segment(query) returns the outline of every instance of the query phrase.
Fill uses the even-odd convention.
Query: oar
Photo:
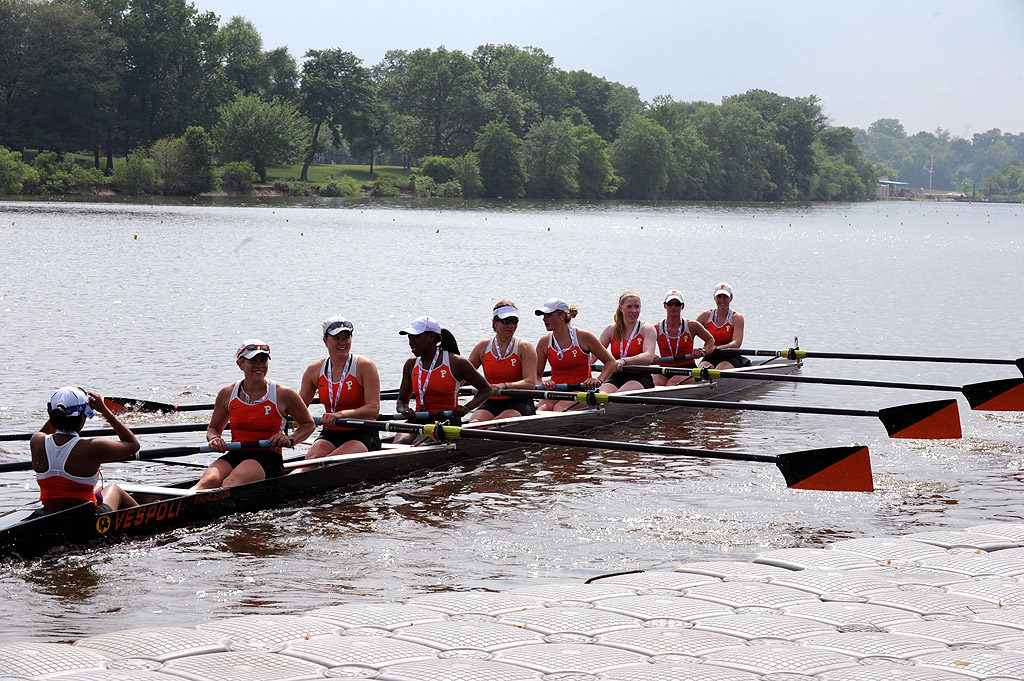
[[[208,423],[186,423],[182,424],[168,424],[148,426],[137,426],[130,428],[135,435],[157,434],[168,434],[186,432],[198,432],[205,431],[208,427]],[[116,435],[115,430],[108,428],[88,429],[80,432],[81,437],[95,437]],[[28,440],[39,431],[31,432],[0,434],[0,441],[11,441]],[[420,419],[438,419],[452,416],[452,411],[443,411],[441,412],[416,412],[413,418]],[[378,420],[402,420],[407,417],[398,413],[377,415]],[[321,417],[314,417],[314,421],[318,426],[321,422]],[[230,430],[230,426],[225,426],[225,430]]]
[[[513,397],[576,401],[582,404],[626,403],[719,409],[728,409],[775,412],[874,417],[880,419],[891,438],[956,439],[962,436],[956,399],[950,399],[902,405],[876,410],[860,410],[822,407],[777,405],[756,403],[743,403],[650,396],[608,394],[597,392],[567,392],[507,389],[496,391],[496,394]]]
[[[104,397],[104,401],[113,414],[121,414],[127,412],[162,413],[170,413],[196,411],[212,411],[215,405],[211,403],[189,404],[179,405],[135,398],[113,397]],[[381,390],[380,399],[385,400],[398,399],[400,389]],[[470,394],[470,388],[463,388],[460,394],[465,395]],[[319,398],[314,396],[312,404],[320,404]]]
[[[859,360],[871,360],[978,364],[997,365],[1015,365],[1024,376],[1024,357],[1013,359],[1001,359],[966,357],[947,357],[900,355],[881,353],[855,353],[807,351],[796,348],[789,349],[777,351],[771,350],[726,349],[718,349],[721,353],[725,354],[784,358],[788,359],[825,358]]]
[[[528,444],[556,445],[596,449],[773,463],[780,469],[789,488],[834,491],[874,491],[868,448],[861,446],[835,447],[791,452],[778,455],[766,455],[727,451],[686,448],[673,446],[613,441],[468,428],[447,425],[394,423],[340,419],[335,424],[351,427],[374,428],[383,431],[420,434],[439,440],[463,438],[506,441]]]
[[[177,446],[147,449],[138,451],[132,456],[120,461],[130,461],[134,460],[147,461],[164,458],[188,456],[195,454],[212,452],[217,451],[209,444],[200,446]],[[241,450],[273,447],[268,439],[249,442],[233,442],[227,443],[228,450]],[[32,466],[31,461],[12,462],[0,464],[0,472],[20,471],[31,470]]]
[[[631,365],[622,368],[629,373],[660,374],[667,376],[688,375],[697,380],[714,380],[722,378],[730,378],[830,385],[908,389],[963,393],[973,410],[1006,411],[1024,411],[1024,378],[1002,379],[958,386],[854,379],[815,377],[761,373],[756,374],[738,371],[703,368],[690,369]]]

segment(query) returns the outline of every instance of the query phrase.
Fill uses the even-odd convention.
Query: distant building
[[[908,197],[912,195],[911,191],[905,188],[910,183],[889,180],[885,178],[878,179],[878,186],[876,190],[876,198]]]

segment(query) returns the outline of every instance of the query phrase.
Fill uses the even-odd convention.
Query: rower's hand
[[[405,408],[399,409],[397,413],[401,414],[404,418],[413,418],[415,415],[415,411],[410,407],[406,406]]]
[[[220,436],[216,436],[208,441],[208,443],[216,452],[223,453],[227,451],[226,441]]]
[[[105,417],[111,413],[100,394],[89,391],[85,391],[87,396],[88,403],[90,407],[101,414]]]
[[[596,378],[592,377],[585,380],[582,384],[584,387],[590,390],[594,390],[599,389],[603,382]]]
[[[269,438],[269,443],[274,447],[286,447],[290,448],[294,446],[294,444],[290,437],[286,435],[282,432],[278,432]]]
[[[553,380],[549,379],[544,379],[542,382],[544,388],[548,390],[552,390],[557,384]]]
[[[461,404],[457,404],[452,411],[454,416],[460,418],[469,414],[470,410],[466,406]]]

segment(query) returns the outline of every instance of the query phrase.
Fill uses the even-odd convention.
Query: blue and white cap
[[[81,388],[72,386],[66,386],[59,389],[53,394],[48,403],[48,413],[62,408],[66,416],[76,416],[84,413],[89,418],[94,417],[94,412],[89,403],[89,398],[85,391]]]
[[[419,335],[429,331],[437,334],[441,334],[442,328],[439,322],[435,319],[429,316],[423,316],[416,319],[405,329],[398,332],[403,335]]]

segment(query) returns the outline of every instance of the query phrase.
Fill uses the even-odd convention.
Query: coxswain
[[[515,335],[520,319],[519,311],[511,300],[501,300],[493,307],[491,324],[494,334],[491,338],[480,341],[471,352],[468,359],[474,367],[480,369],[494,391],[505,389],[535,389],[537,354],[533,345]],[[481,405],[473,414],[471,422],[517,417],[536,413],[535,400],[494,395]]]
[[[399,334],[407,336],[410,349],[414,355],[404,364],[396,411],[411,421],[416,422],[415,412],[451,412],[456,422],[489,399],[492,393],[491,385],[483,375],[477,371],[467,359],[459,355],[457,342],[453,335],[432,317],[424,316],[416,319]],[[461,387],[467,382],[477,389],[477,393],[463,406],[458,399]],[[423,439],[406,434],[398,434],[395,438],[395,443],[408,443]],[[410,401],[415,398],[415,409],[410,407]]]
[[[696,367],[695,359],[700,359],[714,350],[715,344],[714,338],[703,325],[695,320],[686,320],[682,315],[685,305],[682,294],[675,288],[666,293],[663,303],[666,317],[657,326],[658,349],[662,359],[658,364],[663,367],[688,368]],[[658,374],[653,376],[655,386],[675,385],[694,381],[691,376],[677,375],[668,377]],[[694,347],[694,338],[700,338],[704,343],[703,347]],[[684,359],[685,355],[691,355],[694,359]]]
[[[536,378],[539,382],[547,364],[551,364],[551,377],[542,381],[546,389],[553,389],[560,384],[582,384],[585,389],[596,390],[617,370],[622,366],[622,360],[616,360],[591,332],[571,326],[571,320],[578,315],[578,308],[559,298],[553,298],[546,301],[543,306],[535,310],[535,314],[542,317],[545,328],[549,333],[541,338],[537,344],[538,365]],[[538,411],[564,411],[578,403],[574,401],[541,399],[538,404]],[[591,355],[604,364],[598,377],[592,377]]]
[[[31,462],[40,491],[40,500],[45,511],[56,511],[85,502],[94,504],[97,514],[139,505],[129,494],[113,483],[103,486],[99,469],[101,464],[130,458],[139,451],[140,445],[133,433],[109,409],[99,394],[68,385],[57,390],[47,403],[48,421],[30,439]],[[99,411],[117,435],[118,441],[99,438],[82,438],[80,434],[86,420],[94,416],[94,410]]]
[[[750,360],[738,354],[718,352],[723,349],[737,349],[741,347],[744,331],[744,319],[742,315],[733,311],[730,306],[733,298],[732,288],[726,282],[720,282],[712,294],[717,307],[700,313],[696,320],[703,325],[715,339],[715,350],[701,362],[700,366],[721,369],[732,369],[750,365]]]
[[[270,357],[270,345],[258,339],[245,340],[235,353],[236,363],[244,375],[242,380],[224,387],[218,392],[207,433],[207,440],[214,450],[225,454],[207,468],[193,489],[225,488],[285,475],[281,447],[293,448],[296,443],[304,441],[315,429],[315,424],[303,400],[295,390],[266,379]],[[263,449],[227,450],[227,444],[221,434],[229,425],[233,442],[250,442],[269,440],[271,447]],[[290,419],[295,427],[291,437],[284,432]]]
[[[322,322],[323,342],[328,352],[328,357],[313,362],[305,370],[301,380],[299,394],[304,404],[308,406],[317,394],[324,409],[321,432],[308,451],[305,458],[312,459],[336,455],[380,450],[379,431],[335,426],[335,419],[346,418],[376,420],[380,409],[380,384],[378,371],[374,361],[351,353],[354,324],[342,316],[336,315]]]
[[[654,326],[641,320],[642,300],[636,291],[629,290],[621,294],[613,318],[613,322],[602,331],[599,340],[602,346],[610,348],[611,355],[623,365],[650,366],[657,358],[657,332]],[[612,393],[622,390],[634,390],[654,387],[652,374],[633,373],[620,369],[611,375],[601,386],[601,392]]]

